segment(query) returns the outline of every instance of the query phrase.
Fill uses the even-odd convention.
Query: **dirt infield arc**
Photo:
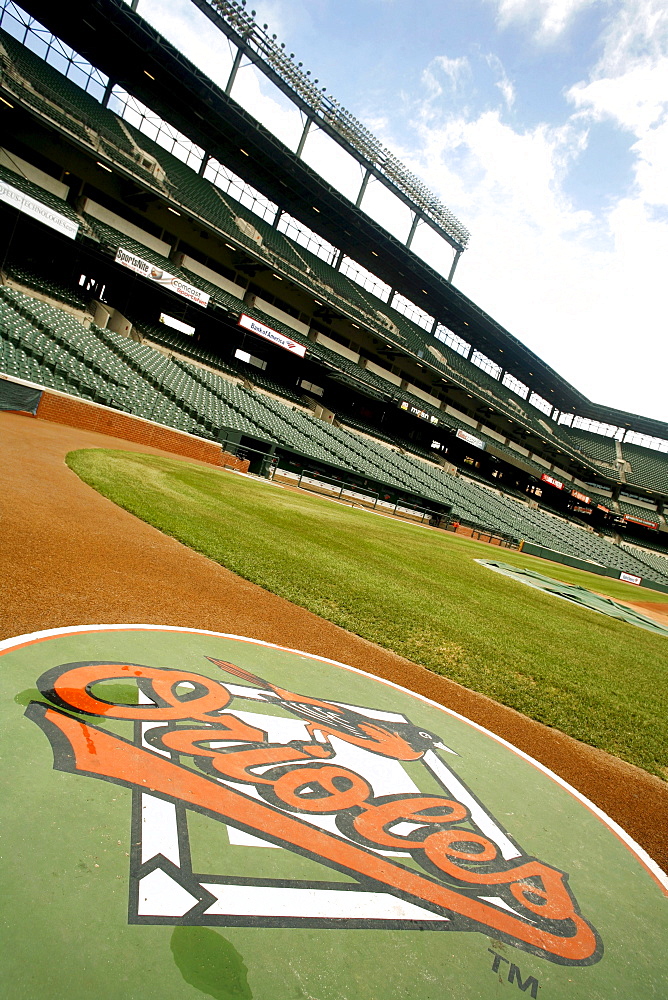
[[[554,771],[595,803],[628,832],[665,871],[668,867],[668,785],[643,771],[578,742],[345,631],[240,578],[133,517],[87,487],[64,464],[65,453],[76,448],[99,447],[163,454],[156,449],[3,411],[0,415],[0,454],[3,475],[2,554],[3,603],[0,612],[0,638],[70,625],[130,623],[171,625],[240,634],[338,660],[401,685],[450,708],[494,732]]]

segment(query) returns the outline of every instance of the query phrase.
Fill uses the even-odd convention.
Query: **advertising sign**
[[[408,412],[412,415],[429,422],[432,424],[438,424],[438,418],[405,401],[401,401],[400,408]]]
[[[62,215],[38,200],[33,198],[4,181],[0,179],[0,200],[8,204],[34,219],[38,220],[53,229],[72,239],[76,237],[79,227],[78,223]]]
[[[560,481],[547,474],[541,474],[541,480],[551,485],[557,489],[561,490],[564,488],[564,484]]]
[[[456,437],[481,450],[485,450],[486,447],[485,442],[466,431],[458,429],[456,433]]]
[[[600,510],[607,513],[610,513],[610,509],[605,506],[601,504],[597,504],[596,507]]]
[[[262,337],[300,357],[304,357],[306,352],[305,346],[278,332],[245,314],[242,314],[239,318],[238,325]]]
[[[642,577],[638,576],[624,572],[620,572],[619,579],[632,584],[637,585],[641,585]]]
[[[153,281],[196,304],[206,308],[211,297],[206,293],[155,265],[150,263],[138,256],[130,253],[120,246],[116,255],[115,261],[128,269]]]
[[[575,498],[584,503],[589,504],[591,503],[591,499],[586,495],[576,490],[571,490],[571,495]]]
[[[624,515],[624,521],[633,523],[638,524],[651,529],[658,530],[658,526],[655,522],[638,518],[633,516],[628,515]]]

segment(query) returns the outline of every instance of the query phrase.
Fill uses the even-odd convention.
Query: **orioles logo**
[[[602,956],[602,944],[594,927],[582,916],[564,872],[525,853],[442,758],[455,753],[437,735],[413,725],[407,717],[362,706],[340,704],[289,691],[226,661],[207,658],[220,674],[215,678],[184,670],[123,663],[87,662],[64,664],[45,673],[37,683],[45,702],[31,701],[25,714],[42,728],[51,743],[55,768],[126,785],[133,792],[133,829],[130,868],[129,922],[253,926],[381,927],[482,932],[559,964],[591,965]],[[194,811],[226,825],[230,845],[281,848],[330,870],[330,880],[206,874],[193,869],[187,819]],[[114,701],[108,684],[131,681],[137,697]],[[433,794],[422,791],[415,780],[416,768],[425,768]],[[132,724],[132,740],[117,735],[119,721]]]

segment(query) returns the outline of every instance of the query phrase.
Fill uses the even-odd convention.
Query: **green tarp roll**
[[[42,394],[41,390],[0,378],[0,410],[16,410],[36,413]]]

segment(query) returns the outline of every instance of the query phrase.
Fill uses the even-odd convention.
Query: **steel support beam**
[[[449,283],[452,283],[457,265],[462,252],[461,250],[456,250],[450,272],[447,279]]]
[[[238,47],[232,66],[225,89],[225,94],[229,96],[235,81],[241,62],[243,55],[242,49]]]
[[[365,172],[358,194],[355,204],[358,209],[361,206],[362,200],[366,191],[369,181],[371,177],[371,172],[369,168]]]
[[[101,102],[102,106],[106,108],[112,95],[113,88],[116,82],[109,78]]]
[[[297,158],[301,158],[305,144],[307,138],[313,121],[313,117],[307,117],[300,139],[296,152]]]
[[[416,232],[418,225],[420,221],[420,215],[416,212],[414,215],[409,234],[405,244],[406,248],[410,248],[411,244]]]

